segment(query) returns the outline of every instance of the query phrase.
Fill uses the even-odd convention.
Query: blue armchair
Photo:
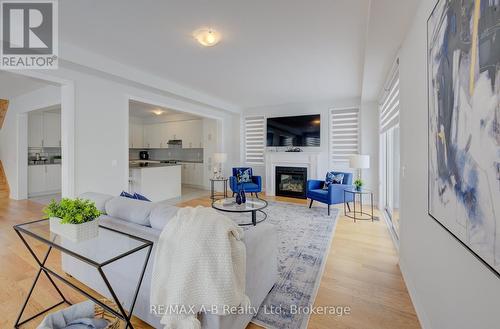
[[[258,193],[262,191],[262,180],[261,176],[253,176],[251,168],[245,167],[241,167],[239,168],[233,168],[232,171],[233,176],[229,177],[230,187],[233,193],[233,195],[238,192],[243,188],[245,192],[254,193],[257,198],[258,197]],[[240,170],[245,170],[250,169],[251,182],[243,183],[239,184],[237,181],[237,172]]]
[[[344,174],[342,184],[330,184],[327,189],[323,189],[325,182],[321,180],[307,180],[307,191],[306,196],[310,199],[310,203],[309,208],[312,208],[313,201],[317,201],[328,205],[328,215],[330,215],[330,205],[335,204],[339,204],[344,202],[344,189],[352,187],[353,173],[334,172],[334,174]],[[352,194],[348,193],[345,200],[350,212],[349,202],[353,202],[353,198]]]

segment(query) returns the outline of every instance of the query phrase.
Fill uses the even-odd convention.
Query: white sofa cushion
[[[161,231],[166,225],[176,214],[179,208],[171,205],[159,203],[152,210],[150,216],[150,226],[154,229]]]
[[[106,194],[91,192],[87,192],[80,195],[79,198],[89,200],[95,203],[97,209],[102,212],[106,214],[106,210],[105,208],[107,201],[111,200],[114,196]]]
[[[118,196],[111,199],[105,204],[106,212],[109,216],[113,217],[137,224],[145,226],[150,226],[150,214],[152,210],[155,206],[155,204],[150,202],[127,198]]]

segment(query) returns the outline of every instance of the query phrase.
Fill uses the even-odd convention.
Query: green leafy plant
[[[354,182],[354,186],[359,190],[363,185],[363,181],[360,179],[356,179]]]
[[[49,217],[61,218],[60,224],[82,224],[93,220],[100,216],[101,212],[96,207],[94,202],[82,199],[72,199],[64,198],[59,202],[53,201],[42,211]]]

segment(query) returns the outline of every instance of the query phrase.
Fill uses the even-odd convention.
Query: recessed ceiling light
[[[195,31],[194,31],[193,35],[196,40],[202,45],[208,47],[214,46],[215,45],[220,41],[221,37],[220,33],[213,29],[203,28],[202,28]]]
[[[161,110],[154,110],[151,112],[158,116],[163,114],[165,112]]]

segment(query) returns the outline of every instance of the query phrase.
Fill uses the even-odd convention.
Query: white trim
[[[403,277],[403,280],[409,293],[410,297],[415,309],[419,321],[422,329],[432,329],[429,318],[425,312],[425,308],[418,297],[417,290],[415,287],[413,279],[410,274],[411,271],[407,270],[407,267],[404,259],[400,258],[399,261],[399,267]]]
[[[52,76],[44,72],[26,70],[6,71],[8,72],[45,81],[52,85],[57,84],[60,89],[60,97],[59,102],[47,104],[42,104],[37,108],[27,109],[26,112],[60,104],[61,106],[61,150],[63,160],[61,164],[62,186],[62,197],[74,197],[75,195],[75,126],[75,90],[73,81]],[[28,195],[27,187],[28,181],[27,177],[28,173],[27,162],[28,147],[27,140],[28,129],[27,124],[27,115],[25,112],[26,118],[22,118],[23,112],[17,116],[17,172],[16,176],[17,184],[17,194],[11,197],[17,200],[26,199]]]

